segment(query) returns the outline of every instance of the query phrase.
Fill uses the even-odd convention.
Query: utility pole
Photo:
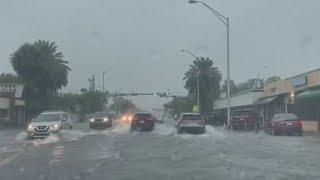
[[[93,85],[93,92],[95,92],[95,75],[93,73],[92,77]]]

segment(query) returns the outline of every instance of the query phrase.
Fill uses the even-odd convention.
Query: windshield
[[[292,114],[277,114],[273,117],[272,121],[294,121],[298,119],[298,117],[296,115]]]
[[[40,114],[35,120],[34,118],[34,122],[47,122],[56,121],[60,121],[61,115],[62,114]]]
[[[199,115],[183,115],[182,118],[182,120],[202,120],[201,116]]]
[[[108,113],[104,112],[98,112],[93,115],[96,117],[107,117],[108,115]]]
[[[150,114],[136,114],[135,117],[141,119],[145,119],[150,118],[153,116]]]

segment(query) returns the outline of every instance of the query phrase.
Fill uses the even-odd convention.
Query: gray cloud
[[[106,87],[112,91],[122,88],[128,91],[145,91],[170,90],[184,93],[182,77],[192,60],[189,56],[179,53],[179,49],[188,49],[199,55],[211,56],[224,75],[226,70],[225,27],[206,9],[198,5],[189,5],[186,0],[123,0],[119,1],[99,0],[31,0],[27,1],[13,0],[0,0],[1,39],[0,48],[0,72],[12,71],[9,62],[9,55],[22,43],[42,39],[56,41],[73,70],[70,76],[70,84],[63,91],[79,91],[80,88],[89,86],[87,80],[92,73],[96,74],[98,87],[101,87],[101,72],[108,67],[114,68],[106,77]],[[320,13],[318,9],[320,2],[316,0],[303,1],[299,0],[215,0],[206,1],[231,19],[231,77],[237,82],[242,81],[257,75],[265,64],[270,67],[262,72],[263,78],[275,74],[285,77],[306,71],[319,66],[319,38],[320,26],[317,22]],[[139,101],[141,105],[150,106],[151,103],[144,103],[142,97]]]

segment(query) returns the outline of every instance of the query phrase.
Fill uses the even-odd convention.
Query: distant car
[[[252,110],[250,109],[244,109],[240,110],[237,110],[233,112],[231,121],[233,129],[236,130],[254,130],[255,126],[255,122],[256,120]]]
[[[29,138],[42,137],[48,136],[52,133],[56,133],[63,129],[67,129],[71,130],[72,128],[72,123],[67,113],[62,111],[51,111],[53,112],[46,111],[48,112],[43,112],[30,122],[26,130]]]
[[[177,133],[180,134],[186,132],[206,133],[206,123],[204,119],[200,114],[201,113],[182,113],[176,123]]]
[[[131,131],[139,130],[140,131],[152,131],[154,129],[155,125],[155,117],[150,113],[137,113],[133,115],[131,123]]]
[[[295,135],[302,136],[302,121],[295,115],[291,113],[285,113],[281,114],[275,114],[271,121],[267,123],[266,124],[265,128],[265,132],[272,135],[278,135],[282,134],[289,135]]]
[[[96,112],[90,120],[89,124],[90,128],[108,128],[112,127],[112,119],[107,112]]]
[[[125,125],[131,125],[132,119],[133,119],[133,115],[130,113],[125,113],[127,114],[123,114],[121,118],[121,123]]]

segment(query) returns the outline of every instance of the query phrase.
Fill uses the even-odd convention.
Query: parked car
[[[89,128],[108,128],[112,127],[112,119],[108,113],[106,112],[96,112],[90,120],[89,126],[91,127]]]
[[[259,117],[255,116],[254,111],[251,109],[243,109],[241,110],[237,110],[233,112],[231,121],[233,129],[236,130],[254,130],[255,126],[255,123],[256,119],[254,119]]]
[[[180,134],[186,132],[192,132],[201,133],[205,133],[206,130],[205,125],[206,127],[206,123],[204,119],[200,114],[201,113],[182,113],[176,123],[176,125],[177,133]]]
[[[30,122],[26,130],[29,138],[40,137],[44,137],[49,135],[52,133],[56,133],[63,129],[67,129],[71,130],[72,128],[72,123],[67,113],[62,111],[51,111],[53,112],[45,111],[47,112],[43,112]]]
[[[150,113],[135,113],[132,118],[131,125],[131,131],[139,130],[140,131],[152,131],[154,129],[155,125],[155,120],[156,120],[154,116]]]
[[[281,114],[275,114],[270,122],[266,123],[265,128],[265,132],[272,135],[278,135],[282,134],[291,135],[295,135],[302,136],[302,120],[301,120],[295,115],[291,113],[285,113]]]

